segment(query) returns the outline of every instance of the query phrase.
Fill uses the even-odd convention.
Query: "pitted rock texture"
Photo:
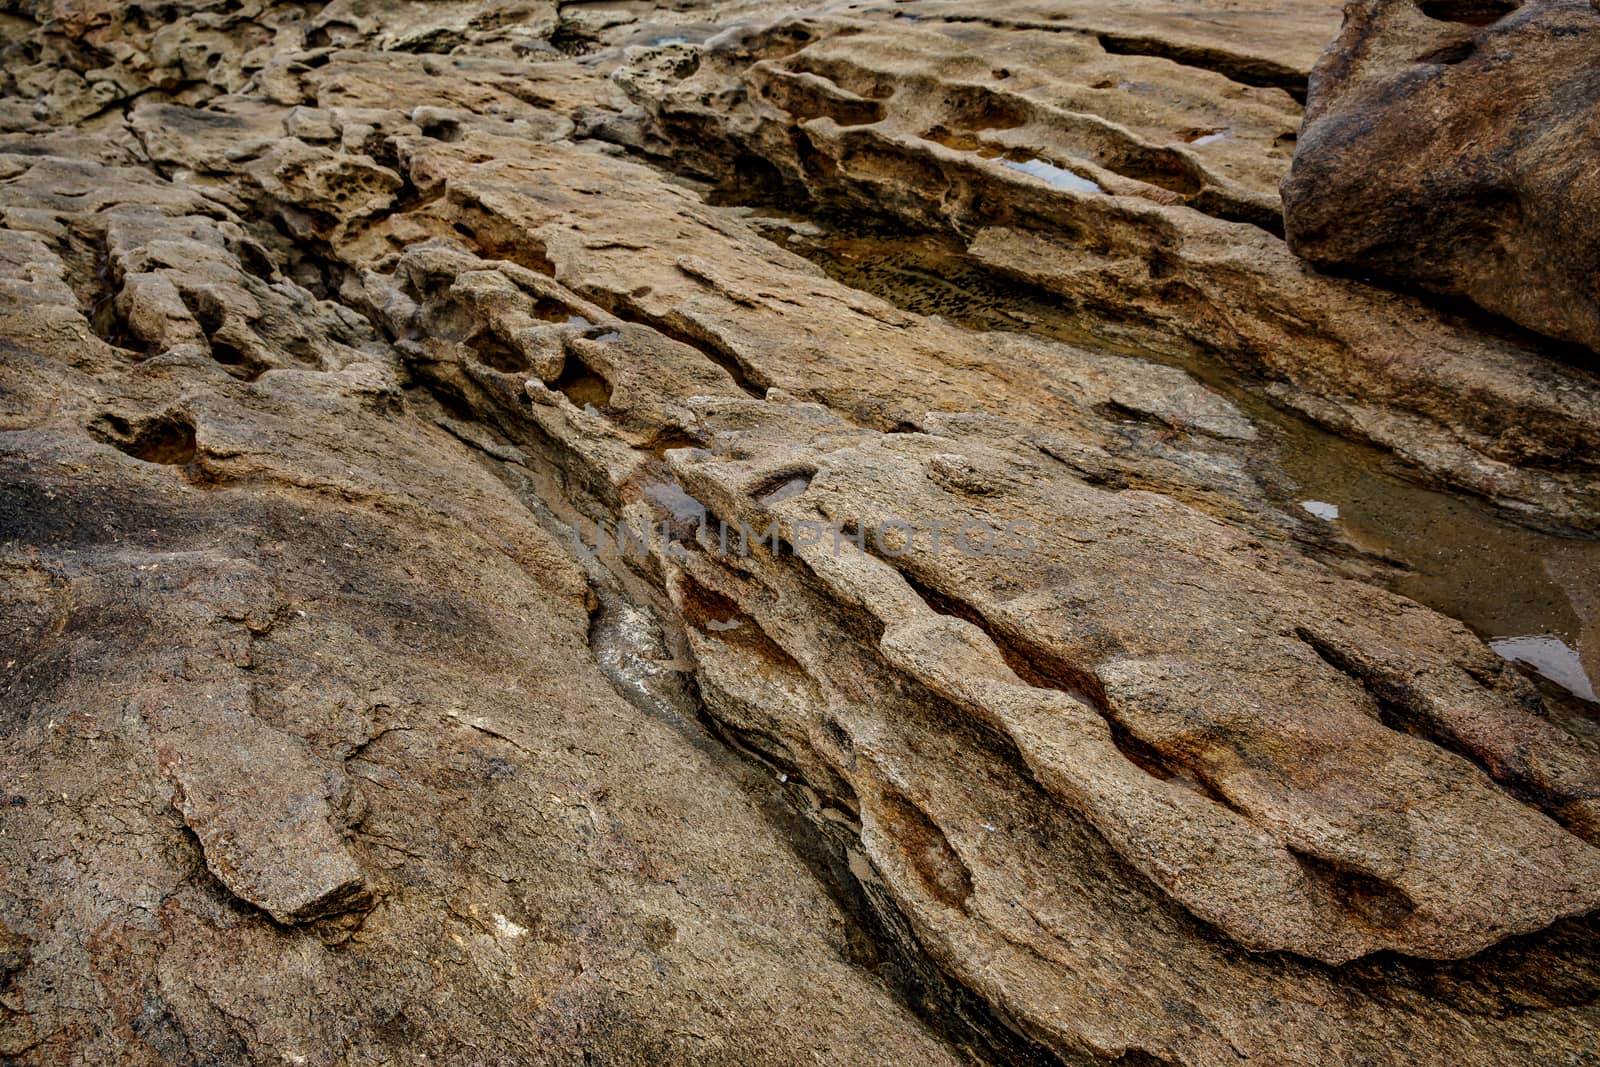
[[[1593,531],[1600,491],[1600,388],[1593,369],[1412,298],[1319,272],[1297,257],[1283,240],[1278,186],[1289,166],[1302,116],[1297,98],[1317,51],[1338,25],[1332,4],[1231,4],[1180,13],[1167,5],[1000,5],[981,12],[933,0],[891,5],[863,2],[724,31],[695,50],[681,44],[635,51],[617,79],[638,105],[635,114],[588,117],[584,127],[723,185],[728,195],[782,206],[807,203],[948,231],[987,267],[1064,301],[1108,340],[1136,337],[1152,347],[1206,351],[1277,385],[1279,398],[1343,433],[1366,437],[1403,455],[1430,477],[1490,498],[1538,523]]]
[[[1461,624],[1376,584],[1385,566],[1286,509],[1278,434],[1182,368],[1027,334],[976,332],[854,290],[764,237],[771,220],[661,166],[728,168],[730,180],[961,228],[985,215],[971,249],[1012,271],[1029,255],[1092,306],[1106,279],[1069,287],[1064,218],[1113,261],[1151,254],[1162,234],[1252,235],[1241,254],[1256,279],[1276,178],[1325,5],[1214,8],[1209,22],[1168,6],[997,4],[979,18],[923,1],[789,16],[765,4],[197,6],[37,4],[11,19],[0,189],[0,1054],[17,1063],[750,1063],[1583,1064],[1595,1058],[1600,766],[1592,733],[1565,731],[1545,694]],[[1531,462],[1554,425],[1590,433],[1582,375],[1360,285],[1297,281],[1311,311],[1385,345],[1416,324],[1457,332],[1464,360],[1497,351],[1502,399],[1553,373],[1574,384],[1504,463],[1505,500],[1539,483],[1546,515],[1582,526],[1585,470]],[[901,134],[938,114],[949,137],[1068,138],[1109,204],[1038,186],[1040,170],[976,177],[930,206],[927,164],[968,150]],[[1351,383],[1388,381],[1382,424],[1448,466],[1450,372],[1432,394],[1360,355],[1309,371],[1347,415]],[[1208,111],[1237,123],[1242,143],[1174,147],[1163,131]],[[1250,284],[1217,283],[1205,300],[1240,323],[1265,321]],[[1078,76],[1120,122],[1066,108],[1045,68]],[[1192,259],[1172,276],[1223,277]]]
[[[1600,84],[1590,73],[1600,64],[1600,10],[1581,0],[1370,0],[1349,5],[1343,29],[1313,73],[1305,123],[1294,164],[1282,187],[1290,247],[1317,265],[1469,300],[1534,331],[1600,352],[1600,250],[1592,237],[1600,226],[1600,130],[1595,124]],[[1573,71],[1572,77],[1551,78],[1551,71]]]

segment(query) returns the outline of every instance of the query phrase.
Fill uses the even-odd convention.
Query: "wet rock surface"
[[[783,10],[754,5],[45,5],[13,10],[0,111],[0,736],[0,1054],[19,1063],[99,1062],[796,1063],[1586,1063],[1594,1057],[1600,769],[1592,704],[1519,671],[1463,623],[1388,589],[1400,567],[1295,504],[1283,429],[1185,369],[1202,349],[1279,403],[1393,450],[1407,478],[1465,488],[1542,527],[1593,530],[1600,387],[1587,371],[1415,300],[1307,271],[1272,230],[1308,70],[1338,22],[1331,5],[1059,5],[914,3]],[[1048,298],[1085,322],[1079,344],[1024,328],[986,331],[884,301],[803,257],[809,212],[939,232],[995,287]],[[1559,563],[1593,594],[1590,542],[1570,541]]]
[[[1538,333],[1586,347],[1591,367],[1600,356],[1600,262],[1591,237],[1600,223],[1600,182],[1594,164],[1600,141],[1594,122],[1600,87],[1587,73],[1551,83],[1550,70],[1592,71],[1600,55],[1600,10],[1581,0],[1507,2],[1378,0],[1351,5],[1343,30],[1314,72],[1300,151],[1283,187],[1291,247],[1317,264],[1469,300]]]

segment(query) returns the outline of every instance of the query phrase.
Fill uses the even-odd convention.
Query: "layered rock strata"
[[[1593,1055],[1600,788],[1594,745],[1555,724],[1546,695],[1466,628],[1371,581],[1381,567],[1282,508],[1274,432],[1178,367],[1022,334],[977,333],[855,291],[763,237],[760,222],[614,142],[678,158],[691,146],[861,144],[777,177],[820,201],[864,195],[854,165],[895,168],[894,124],[936,106],[938,36],[1019,42],[1003,82],[1028,83],[1035,41],[1095,43],[1105,68],[1192,82],[1196,56],[1268,138],[1311,54],[1259,11],[1198,29],[1171,10],[1063,8],[1065,30],[1023,3],[979,23],[915,3],[779,20],[762,10],[424,4],[322,8],[71,6],[14,14],[0,159],[0,500],[5,677],[0,909],[0,1053],[18,1062],[444,1062],[885,1063],[1581,1063]],[[1018,171],[931,206],[903,175],[858,206],[965,227],[979,202],[1022,214],[974,233],[973,254],[1062,241],[1061,210],[1137,219],[1264,256],[1275,163],[1231,147],[1182,197],[1135,176],[1103,206]],[[1348,362],[1301,361],[1341,389],[1387,365],[1339,331],[1346,313],[1375,346],[1410,328],[1455,332],[1468,359],[1504,358],[1503,403],[1542,374],[1579,383],[1530,422],[1502,499],[1583,526],[1586,470],[1542,456],[1557,423],[1585,433],[1582,373],[1358,285],[1297,276],[1307,288],[1306,336],[1332,336]],[[1489,455],[1470,427],[1446,425],[1448,388],[1323,401],[1402,422],[1448,457]],[[1261,320],[1258,265],[1205,298],[1243,323]],[[769,87],[726,108],[682,95],[713,74]],[[1200,148],[1139,156],[1127,130],[1104,132],[1106,149],[1181,165]],[[891,49],[892,108],[859,71]],[[1304,397],[1287,357],[1254,364]],[[1214,268],[1174,259],[1197,292]],[[694,110],[697,133],[652,126]]]

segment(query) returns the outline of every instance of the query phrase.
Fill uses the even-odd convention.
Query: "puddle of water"
[[[1098,183],[1082,177],[1074,172],[1039,159],[1031,159],[1023,161],[1005,159],[1000,162],[1006,167],[1040,179],[1057,188],[1086,193],[1103,193],[1104,189]]]
[[[1489,646],[1502,657],[1531,667],[1540,675],[1584,699],[1594,703],[1598,699],[1593,685],[1576,650],[1558,637],[1544,635],[1509,638],[1491,641]]]
[[[1071,344],[1178,365],[1226,397],[1259,424],[1275,428],[1283,438],[1277,459],[1298,490],[1278,503],[1287,511],[1305,512],[1339,525],[1339,532],[1364,550],[1403,562],[1408,569],[1387,583],[1393,590],[1467,624],[1501,654],[1524,663],[1555,684],[1591,702],[1600,672],[1600,542],[1557,537],[1507,522],[1486,502],[1425,487],[1391,472],[1392,459],[1376,447],[1344,439],[1270,403],[1218,359],[1139,345],[1107,326],[1065,314],[1056,299],[998,279],[950,243],[936,237],[837,236],[796,242],[792,250],[811,258],[832,277],[916,313],[941,317],[977,329],[1029,332]],[[1528,640],[1554,642],[1567,652],[1557,656],[1552,645],[1539,645],[1547,654],[1537,662],[1524,656]]]
[[[974,133],[948,130],[941,125],[924,132],[923,137],[957,151],[970,153],[987,160],[997,160],[1001,166],[1040,179],[1057,188],[1086,193],[1105,193],[1104,188],[1097,183],[1071,170],[1019,149],[1006,149],[983,141]]]
[[[784,501],[798,497],[806,491],[810,483],[810,478],[806,476],[796,476],[784,482],[771,491],[760,497],[760,502],[765,506],[771,506]]]
[[[643,489],[643,494],[646,499],[667,511],[675,521],[682,523],[694,523],[704,521],[708,511],[704,505],[690,495],[674,482],[664,481],[650,484]]]
[[[1339,501],[1340,531],[1359,547],[1404,561],[1410,569],[1389,583],[1396,591],[1466,623],[1494,647],[1497,640],[1542,634],[1584,653],[1588,678],[1600,676],[1600,543],[1550,536],[1504,521],[1485,503],[1405,482],[1385,469],[1383,458],[1371,448],[1342,439],[1287,416],[1279,416],[1289,435],[1282,465],[1302,488]]]

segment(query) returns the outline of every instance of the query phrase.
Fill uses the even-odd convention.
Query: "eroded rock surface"
[[[1153,347],[1208,352],[1278,385],[1280,399],[1344,433],[1361,435],[1403,454],[1431,477],[1490,497],[1536,521],[1593,530],[1596,511],[1600,397],[1595,375],[1516,337],[1498,336],[1415,299],[1316,272],[1284,244],[1277,187],[1293,155],[1302,112],[1296,99],[1320,45],[1338,26],[1335,5],[1262,3],[1182,15],[1162,5],[1062,5],[1051,18],[1025,4],[974,14],[964,6],[918,0],[890,7],[862,3],[726,31],[689,56],[681,45],[637,53],[617,78],[638,103],[638,116],[590,120],[595,133],[656,153],[745,197],[873,213],[954,233],[991,269],[1064,300],[1107,340],[1134,337]]]
[[[789,16],[764,4],[706,8],[419,4],[194,9],[169,22],[138,5],[61,5],[14,16],[0,156],[0,653],[5,657],[0,898],[0,1053],[21,1062],[520,1062],[783,1063],[1585,1063],[1594,1057],[1600,772],[1593,735],[1462,624],[1381,587],[1387,566],[1285,507],[1278,431],[1178,367],[1022,333],[979,333],[854,290],[768,239],[775,220],[717,202],[740,184],[966,233],[974,258],[1155,332],[1209,338],[1332,422],[1393,443],[1443,479],[1492,470],[1497,499],[1554,524],[1593,526],[1590,470],[1550,450],[1597,431],[1591,378],[1410,301],[1302,271],[1269,228],[1315,26],[1331,28],[1329,5],[1219,6],[1206,21],[1161,6],[1001,4],[981,18],[924,0]],[[1421,335],[1447,337],[1480,378],[1384,357]],[[1528,416],[1519,436],[1458,400],[1484,382]],[[1159,273],[1195,299],[1140,297]],[[660,164],[730,181],[713,196]],[[1292,328],[1259,294],[1293,292]],[[1080,195],[1043,162],[1101,187]],[[1323,348],[1269,345],[1274,329]]]
[[[1600,262],[1593,235],[1600,226],[1600,132],[1593,121],[1600,104],[1600,84],[1586,74],[1552,80],[1551,71],[1591,72],[1600,60],[1600,10],[1581,0],[1375,0],[1350,5],[1343,30],[1314,71],[1301,146],[1283,188],[1290,246],[1314,263],[1470,300],[1539,333],[1600,351]]]

